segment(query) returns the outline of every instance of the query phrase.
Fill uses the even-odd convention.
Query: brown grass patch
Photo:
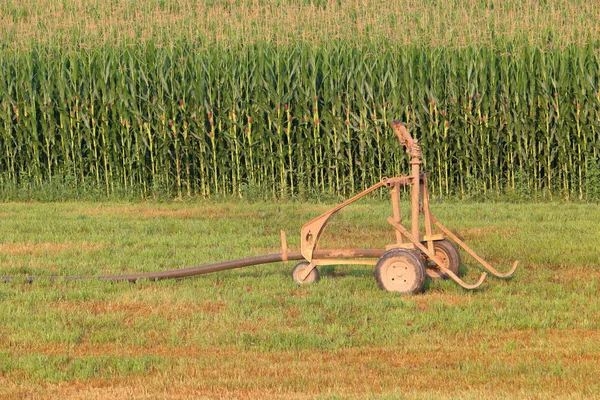
[[[570,267],[566,268],[560,267],[555,268],[556,273],[549,277],[548,280],[549,282],[562,284],[571,283],[578,283],[585,282],[593,278],[600,279],[600,270],[596,270],[588,268],[576,268]]]
[[[0,254],[5,254],[13,256],[43,256],[54,255],[62,252],[85,251],[90,251],[102,248],[104,244],[81,242],[76,242],[56,243],[44,242],[42,243],[0,243]]]
[[[191,388],[181,384],[173,385],[166,384],[150,385],[142,378],[133,379],[95,379],[88,381],[82,381],[54,384],[48,384],[34,390],[24,390],[15,385],[8,385],[7,389],[12,389],[10,398],[19,399],[45,399],[66,398],[75,400],[128,399],[239,399],[307,399],[314,398],[314,395],[298,393],[283,393],[277,389],[249,389],[241,388],[235,389],[224,387],[199,388],[195,387]],[[4,383],[1,378],[0,383]]]
[[[70,301],[51,302],[47,303],[47,307],[66,312],[79,312],[88,313],[96,316],[100,316],[108,314],[124,314],[126,321],[135,318],[153,316],[165,319],[169,321],[173,321],[192,316],[196,314],[203,313],[218,314],[227,308],[227,303],[220,301],[206,301],[198,304],[190,303],[180,303],[150,304],[146,302],[127,300],[120,300],[115,302],[99,301],[88,301],[84,302]]]
[[[210,219],[228,217],[238,217],[242,218],[259,216],[257,212],[240,212],[236,210],[232,210],[228,207],[224,206],[204,206],[197,208],[183,208],[179,209],[141,205],[126,206],[128,207],[112,206],[104,206],[91,209],[79,210],[81,214],[92,216],[119,215],[125,218],[142,219],[170,218],[187,220],[188,219]]]
[[[250,350],[194,347],[155,346],[135,347],[116,344],[40,345],[8,350],[20,355],[29,354],[66,355],[73,357],[111,355],[121,357],[148,355],[177,360],[164,371],[155,370],[143,375],[125,377],[117,375],[109,380],[91,380],[87,382],[71,382],[43,386],[49,397],[70,397],[101,398],[124,395],[130,397],[161,393],[161,397],[227,397],[244,398],[269,397],[298,398],[326,392],[358,397],[368,394],[398,391],[406,393],[457,393],[466,389],[492,393],[504,390],[525,391],[535,389],[535,393],[571,394],[574,390],[573,374],[582,382],[594,379],[596,365],[600,362],[600,352],[578,353],[577,347],[592,345],[600,340],[600,332],[593,330],[550,330],[543,332],[528,330],[514,330],[495,334],[483,332],[471,334],[464,338],[458,338],[450,334],[428,338],[422,335],[411,339],[410,346],[354,348],[325,351],[317,350],[260,352]],[[526,371],[550,369],[557,364],[570,369],[564,376],[553,374],[530,374]],[[504,375],[497,377],[489,372],[495,368],[502,370]],[[512,344],[514,349],[506,349],[507,343]]]
[[[75,345],[60,343],[28,343],[26,347],[11,346],[7,349],[22,354],[67,355],[72,357],[95,356],[111,356],[132,357],[143,355],[171,358],[187,357],[191,358],[212,357],[228,359],[255,359],[267,362],[301,360],[312,360],[320,363],[334,360],[342,364],[367,364],[372,361],[398,366],[436,364],[451,365],[464,360],[477,361],[487,364],[503,359],[517,363],[521,360],[505,349],[506,343],[515,344],[515,351],[527,358],[529,354],[543,352],[548,357],[574,357],[578,359],[600,360],[600,352],[583,354],[574,354],[581,345],[593,346],[600,341],[600,331],[594,330],[577,329],[536,331],[530,329],[490,333],[486,332],[472,332],[463,338],[450,333],[427,337],[420,336],[411,339],[410,346],[343,348],[336,350],[323,350],[313,349],[294,351],[276,351],[262,352],[251,350],[211,347],[159,345],[143,346],[124,345],[117,343],[79,343]],[[478,350],[484,344],[486,351]],[[253,331],[257,324],[252,324]]]
[[[13,261],[0,262],[0,268],[13,268],[17,266],[25,266],[30,269],[42,269],[45,271],[55,271],[58,269],[56,265],[50,264],[45,261],[41,261],[34,259],[30,259],[25,262],[17,264]]]

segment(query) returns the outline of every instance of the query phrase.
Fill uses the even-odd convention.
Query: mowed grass
[[[570,203],[526,204],[435,202],[431,211],[502,272],[517,258],[521,266],[512,280],[489,279],[479,291],[466,291],[450,281],[428,282],[425,293],[408,297],[380,291],[368,266],[341,266],[321,268],[321,281],[311,286],[296,286],[288,275],[294,264],[272,264],[177,280],[135,283],[39,281],[33,283],[13,282],[0,284],[0,397],[73,398],[218,398],[491,398],[555,397],[592,398],[600,394],[600,303],[598,299],[600,266],[598,239],[599,205]],[[96,275],[172,269],[280,251],[279,229],[287,230],[289,249],[299,249],[299,227],[334,204],[223,202],[103,203],[1,204],[0,209],[0,275]],[[370,198],[345,210],[333,220],[325,246],[382,247],[395,238],[385,219],[391,212],[388,202]],[[474,282],[480,272],[472,260],[463,255],[465,281]]]

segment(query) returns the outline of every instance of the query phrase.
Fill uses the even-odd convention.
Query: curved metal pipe
[[[30,282],[41,279],[58,280],[91,280],[93,279],[115,281],[129,281],[134,282],[140,279],[148,279],[153,280],[182,278],[249,266],[280,262],[284,261],[284,253],[277,253],[268,255],[256,256],[199,266],[173,270],[155,272],[132,274],[116,275],[94,276],[6,276],[0,277],[0,281],[7,282],[15,280]],[[378,249],[353,249],[351,250],[320,250],[315,252],[315,256],[325,259],[330,258],[379,258],[386,251]],[[287,260],[303,260],[304,258],[300,252],[285,253]]]
[[[421,243],[413,237],[409,231],[391,217],[386,220],[405,236],[422,252],[431,260],[436,263],[438,268],[439,268],[452,279],[461,286],[466,289],[471,290],[478,288],[483,283],[487,276],[487,273],[483,272],[476,284],[468,284],[451,271],[447,269],[441,259],[438,257]]]
[[[478,255],[459,238],[449,230],[449,229],[439,222],[435,216],[431,215],[432,222],[449,237],[473,257],[486,269],[495,276],[499,278],[506,279],[512,277],[517,268],[519,262],[515,261],[511,269],[506,273],[502,273],[498,271]]]

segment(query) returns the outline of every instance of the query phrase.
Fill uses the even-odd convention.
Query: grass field
[[[0,397],[13,398],[216,398],[492,398],[594,398],[600,393],[600,325],[598,229],[599,205],[563,203],[529,204],[479,203],[435,203],[431,211],[502,271],[516,258],[522,265],[511,281],[489,279],[480,291],[467,292],[451,282],[429,282],[425,294],[404,298],[378,289],[370,267],[344,266],[323,268],[319,284],[297,287],[288,275],[293,265],[272,264],[175,281],[129,283],[41,281],[30,284],[15,282],[0,284]],[[298,228],[331,204],[222,202],[128,203],[4,203],[0,208],[0,275],[29,274],[37,275],[100,274],[162,270],[275,252],[279,250],[279,229],[287,230],[290,249],[299,247]],[[373,198],[349,208],[333,221],[326,246],[381,247],[395,238],[384,220],[391,213],[388,204]],[[469,258],[463,257],[465,280],[473,282],[479,271]]]
[[[344,197],[409,167],[387,125],[394,118],[403,119],[424,147],[424,166],[431,174],[432,212],[496,267],[505,272],[516,258],[521,266],[511,281],[490,278],[479,291],[466,291],[450,281],[428,281],[423,295],[401,296],[379,290],[370,266],[323,266],[318,284],[296,287],[289,274],[294,265],[279,263],[178,280],[129,283],[51,280],[0,282],[0,398],[280,398],[363,399],[600,398],[600,257],[598,241],[600,214],[600,2],[579,0],[425,0],[264,0],[3,0],[0,13],[0,276],[102,275],[166,270],[279,252],[280,229],[287,231],[289,249],[298,250],[300,226],[333,205],[322,200]],[[331,223],[322,247],[381,248],[395,239],[387,220],[391,207],[378,196],[348,208]],[[482,271],[463,253],[463,279],[473,283]],[[529,200],[523,204],[495,202],[491,199]]]

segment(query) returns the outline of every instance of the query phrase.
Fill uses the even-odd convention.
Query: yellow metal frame
[[[508,273],[500,273],[478,255],[461,240],[435,218],[430,210],[427,182],[427,173],[420,173],[420,168],[422,153],[417,140],[413,139],[405,127],[399,121],[392,121],[392,127],[400,142],[406,149],[410,156],[411,175],[384,179],[305,224],[301,230],[301,253],[312,268],[307,268],[304,279],[309,275],[313,268],[320,265],[355,264],[375,265],[377,260],[354,259],[352,250],[336,250],[339,254],[339,258],[333,259],[321,259],[314,257],[319,242],[327,224],[334,215],[348,205],[383,187],[390,188],[393,216],[387,219],[396,232],[396,243],[386,246],[386,250],[394,248],[409,248],[420,252],[435,264],[435,268],[439,269],[465,289],[474,289],[480,286],[488,274],[484,272],[476,283],[468,284],[447,268],[441,259],[435,255],[434,246],[435,241],[445,239],[446,235],[480,263],[489,272],[499,278],[508,278],[516,271],[518,260]],[[402,225],[402,221],[399,202],[400,198],[399,191],[401,186],[411,186],[411,231]],[[422,213],[424,217],[424,227],[425,231],[422,236],[419,230],[419,217]],[[443,233],[434,233],[432,225],[436,225]]]

